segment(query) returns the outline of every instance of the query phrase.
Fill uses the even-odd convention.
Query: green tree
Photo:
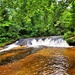
[[[0,11],[1,9],[0,14],[0,40],[4,40],[0,42],[3,42],[9,39],[11,40],[12,39],[24,38],[29,37],[35,37],[46,36],[59,35],[63,35],[68,38],[70,38],[70,37],[75,35],[75,28],[74,24],[75,18],[74,19],[75,15],[75,1],[73,0],[59,0],[61,1],[57,0],[0,0]],[[72,7],[69,10],[68,7],[70,7],[71,4]],[[71,34],[73,35],[68,35]]]

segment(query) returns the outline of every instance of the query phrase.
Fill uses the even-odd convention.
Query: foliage
[[[0,43],[8,41],[8,40],[21,38],[32,37],[48,36],[57,35],[64,35],[64,37],[68,39],[69,38],[73,36],[75,36],[75,1],[73,0],[59,0],[61,1],[55,0],[0,0],[0,11],[1,9],[0,14]],[[70,34],[72,35],[69,35]]]

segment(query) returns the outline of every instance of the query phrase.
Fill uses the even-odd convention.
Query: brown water
[[[37,49],[33,48],[29,48],[29,49],[23,47],[21,48],[12,49],[11,51],[0,53],[0,75],[75,75],[75,47],[71,48],[45,48],[47,47]]]

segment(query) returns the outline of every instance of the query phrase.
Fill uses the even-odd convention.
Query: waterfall
[[[36,47],[37,48],[41,46],[52,47],[70,47],[72,46],[68,46],[70,45],[62,38],[58,36],[51,36],[53,37],[49,37],[37,38],[31,38],[25,39],[21,39],[17,41],[12,44],[5,46],[5,48],[1,50],[0,51],[1,52],[8,51],[15,47],[22,46],[29,47],[27,48],[32,47]]]
[[[32,42],[30,43],[27,42],[26,46],[29,47],[36,47],[41,46],[54,47],[69,47],[68,43],[63,39],[58,37],[52,37],[50,38],[45,38],[44,40],[41,38],[38,39],[38,42],[35,38],[29,42]]]
[[[17,47],[19,46],[15,44],[11,44],[7,46],[3,49],[1,50],[0,51],[1,52],[8,51],[12,49],[13,48]]]

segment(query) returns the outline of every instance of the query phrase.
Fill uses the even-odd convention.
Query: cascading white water
[[[72,47],[70,46],[69,46],[67,42],[60,37],[58,36],[54,36],[52,37],[48,38],[50,37],[46,38],[35,38],[25,39],[21,39],[12,44],[5,46],[7,47],[1,50],[0,51],[1,52],[8,51],[15,47],[21,46],[30,47],[36,47],[36,48],[41,46],[54,47]]]
[[[1,50],[0,51],[1,52],[8,51],[12,49],[13,48],[18,47],[18,45],[12,44],[11,45],[7,45],[9,46]]]
[[[27,47],[35,47],[42,46],[55,47],[70,47],[66,41],[61,38],[57,39],[47,38],[45,40],[39,39],[37,42],[36,39],[33,39],[31,42],[31,44],[27,43]]]

